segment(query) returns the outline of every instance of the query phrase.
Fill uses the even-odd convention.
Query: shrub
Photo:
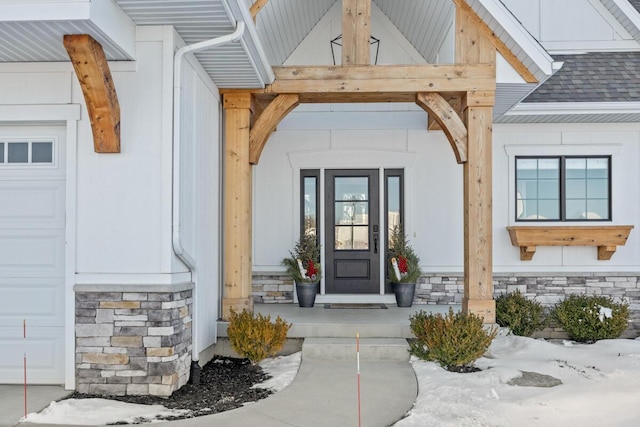
[[[248,358],[252,365],[255,365],[264,359],[273,356],[282,349],[286,341],[288,331],[292,325],[286,322],[278,316],[275,321],[275,323],[271,322],[270,315],[264,316],[260,314],[255,315],[249,311],[245,310],[238,314],[231,308],[228,330],[228,337],[232,348],[242,357]]]
[[[483,321],[481,317],[472,313],[466,314],[459,312],[454,314],[451,306],[447,315],[437,314],[431,314],[421,311],[410,317],[410,327],[417,340],[410,342],[410,353],[424,360],[435,361],[450,371],[463,371],[471,367],[476,359],[480,357],[486,352],[497,333],[497,328],[487,332],[483,327]]]
[[[290,256],[282,260],[282,265],[284,265],[288,273],[296,282],[313,283],[319,282],[322,276],[320,269],[320,248],[317,237],[312,234],[302,234],[295,245],[293,251],[289,251]],[[304,270],[304,275],[300,268],[299,263],[301,263]]]
[[[628,304],[615,302],[611,297],[595,295],[591,296],[574,294],[569,296],[555,306],[552,312],[552,318],[567,332],[571,339],[580,342],[594,342],[601,339],[609,339],[619,337],[627,327],[629,315]]]
[[[517,290],[509,294],[502,294],[496,300],[496,320],[499,325],[503,327],[509,327],[512,333],[516,335],[529,337],[535,332],[544,328],[545,324],[544,308],[540,302],[528,299]]]

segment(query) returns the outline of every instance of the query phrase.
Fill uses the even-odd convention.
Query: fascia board
[[[506,33],[510,36],[512,40],[502,40],[508,46],[513,42],[521,47],[531,61],[531,65],[536,65],[534,70],[530,64],[528,68],[539,80],[543,80],[554,73],[553,63],[553,59],[542,46],[522,25],[506,8],[499,0],[478,0],[478,2],[499,24]],[[491,28],[495,31],[497,29]]]
[[[73,0],[54,2],[43,0],[34,0],[27,3],[21,0],[11,1],[0,2],[0,21],[9,22],[34,21],[54,21],[77,20],[86,20],[90,18],[91,0]]]
[[[90,18],[91,22],[124,51],[129,57],[129,59],[135,59],[136,51],[136,26],[126,13],[114,2],[110,0],[91,0]]]
[[[640,12],[633,7],[627,0],[600,0],[603,5],[611,11],[614,16],[617,14],[610,9],[615,8],[625,16],[627,22],[620,22],[632,35],[640,43]]]
[[[640,102],[543,102],[539,103],[522,103],[516,106],[509,111],[505,116],[524,116],[547,115],[581,115],[604,114],[636,114],[640,113]]]
[[[131,59],[135,59],[136,33],[136,28],[133,22],[116,3],[111,0],[69,0],[65,1],[33,0],[28,3],[21,1],[0,1],[0,22],[76,21],[88,23],[103,37],[109,39],[115,44]],[[96,39],[98,34],[92,34]]]
[[[226,3],[228,12],[235,27],[235,21],[244,21],[246,27],[245,32],[241,39],[242,46],[246,53],[261,81],[265,84],[271,84],[275,80],[275,76],[262,45],[252,16],[245,1],[241,0],[222,0]]]

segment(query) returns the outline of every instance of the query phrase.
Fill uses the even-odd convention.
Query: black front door
[[[379,277],[380,269],[379,263],[381,246],[379,238],[379,197],[378,170],[327,170],[325,177],[325,196],[326,222],[325,251],[326,263],[325,288],[327,293],[379,293],[380,289]]]

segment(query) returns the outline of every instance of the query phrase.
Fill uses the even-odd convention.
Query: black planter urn
[[[394,283],[393,288],[397,305],[399,307],[412,307],[415,291],[416,283]]]
[[[295,281],[296,292],[298,297],[299,307],[313,307],[315,302],[316,297],[318,288],[318,282],[301,282]]]

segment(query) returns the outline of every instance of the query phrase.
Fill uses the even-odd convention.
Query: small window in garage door
[[[22,165],[54,165],[54,140],[10,141],[0,141],[0,166],[7,165],[17,166]]]

